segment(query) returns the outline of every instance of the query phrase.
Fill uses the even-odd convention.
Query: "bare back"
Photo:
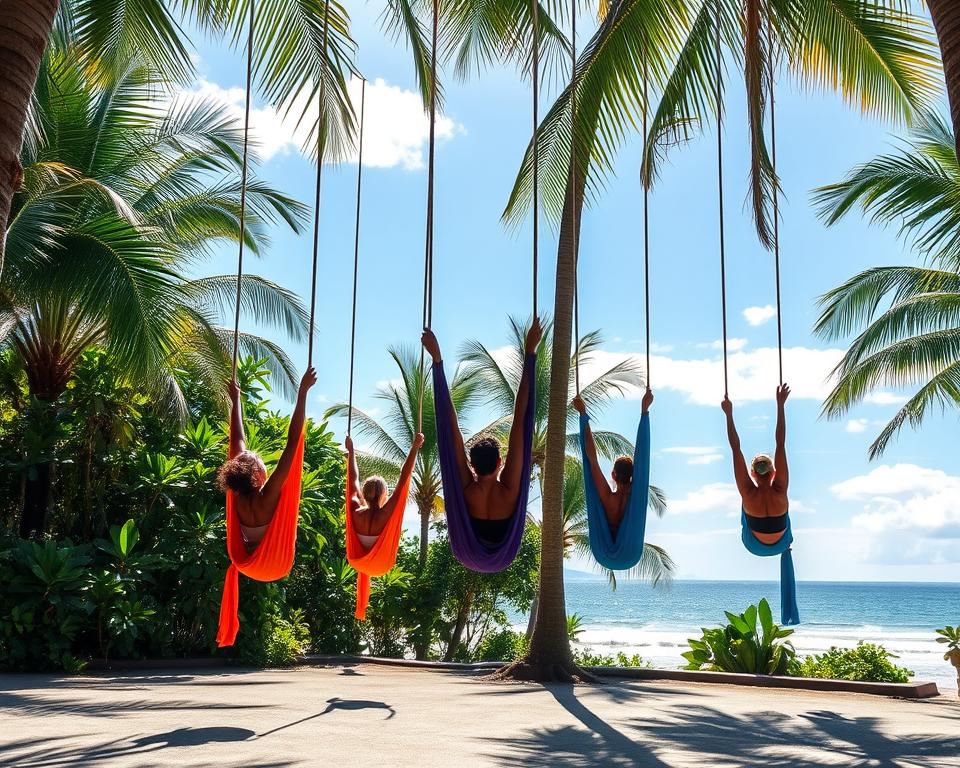
[[[503,520],[511,518],[515,512],[520,490],[518,486],[512,487],[505,482],[502,475],[498,478],[487,476],[478,478],[475,476],[463,486],[464,497],[470,516],[477,519],[486,520]]]
[[[351,500],[351,511],[354,528],[358,534],[366,536],[378,536],[382,533],[396,508],[397,499],[393,496],[381,507],[376,508],[363,505],[358,497],[354,496]]]

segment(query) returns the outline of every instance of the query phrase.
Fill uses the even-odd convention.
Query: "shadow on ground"
[[[802,768],[900,766],[939,768],[960,768],[960,739],[952,713],[945,714],[944,734],[889,735],[882,717],[846,717],[828,710],[807,711],[797,716],[769,710],[734,715],[702,704],[678,706],[669,701],[668,689],[650,690],[611,685],[589,689],[549,685],[551,696],[580,724],[530,730],[522,736],[496,740],[497,748],[484,754],[494,765],[530,768],[671,768],[682,765],[764,768]],[[592,697],[607,697],[625,705],[639,696],[658,699],[659,713],[654,721],[628,717],[613,725],[594,713],[585,701]],[[517,688],[490,692],[498,695],[521,693],[528,689]]]

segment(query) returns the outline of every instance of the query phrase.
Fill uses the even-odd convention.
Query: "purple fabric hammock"
[[[433,364],[434,396],[439,460],[444,494],[444,503],[451,549],[459,562],[469,569],[483,573],[501,572],[513,562],[519,550],[525,526],[532,462],[532,447],[536,404],[535,355],[527,354],[524,363],[524,375],[528,381],[529,395],[524,417],[523,458],[521,472],[521,484],[516,506],[506,535],[502,542],[492,543],[478,538],[473,528],[461,485],[453,430],[459,430],[442,362]]]

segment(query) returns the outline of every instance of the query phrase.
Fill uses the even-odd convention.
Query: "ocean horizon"
[[[770,581],[716,581],[679,579],[656,588],[641,580],[621,580],[613,591],[602,575],[568,570],[564,573],[567,613],[581,616],[583,630],[575,646],[593,653],[639,655],[657,668],[677,668],[686,663],[680,654],[688,649],[687,638],[700,637],[700,629],[725,622],[724,611],[738,612],[766,597],[776,617],[779,613],[779,582]],[[881,644],[898,657],[893,663],[912,669],[915,679],[936,681],[942,692],[957,691],[956,671],[943,658],[943,646],[937,643],[934,629],[960,623],[960,584],[945,582],[800,582],[797,587],[801,622],[791,639],[800,656],[824,652],[831,647],[852,647],[861,641]],[[515,614],[511,618],[517,628],[526,627],[526,617]]]

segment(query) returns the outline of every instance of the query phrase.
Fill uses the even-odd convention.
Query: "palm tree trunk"
[[[955,136],[957,143],[957,152],[960,157],[960,4],[955,0],[928,0],[928,6],[937,34],[940,46]]]
[[[538,608],[529,650],[525,658],[501,670],[497,676],[545,681],[591,680],[574,664],[567,631],[563,575],[563,485],[566,448],[566,423],[570,395],[569,388],[577,251],[584,190],[584,174],[571,168],[560,231],[556,272],[552,357],[543,479],[540,577]]]
[[[0,4],[0,275],[2,271],[6,233],[12,197],[21,182],[22,170],[19,160],[26,115],[41,61],[59,4],[59,0],[3,0]]]
[[[459,607],[454,626],[447,649],[442,660],[448,662],[454,660],[456,652],[459,647],[472,604],[474,592],[473,588],[469,587],[463,601]]]
[[[54,468],[53,462],[45,461],[34,466],[32,476],[28,476],[25,482],[24,495],[24,502],[19,533],[22,538],[41,537],[46,531],[49,511],[52,504]]]
[[[428,555],[428,544],[429,528],[433,504],[425,501],[418,504],[418,511],[420,515],[420,530],[419,553],[418,564],[421,572],[426,566]]]

